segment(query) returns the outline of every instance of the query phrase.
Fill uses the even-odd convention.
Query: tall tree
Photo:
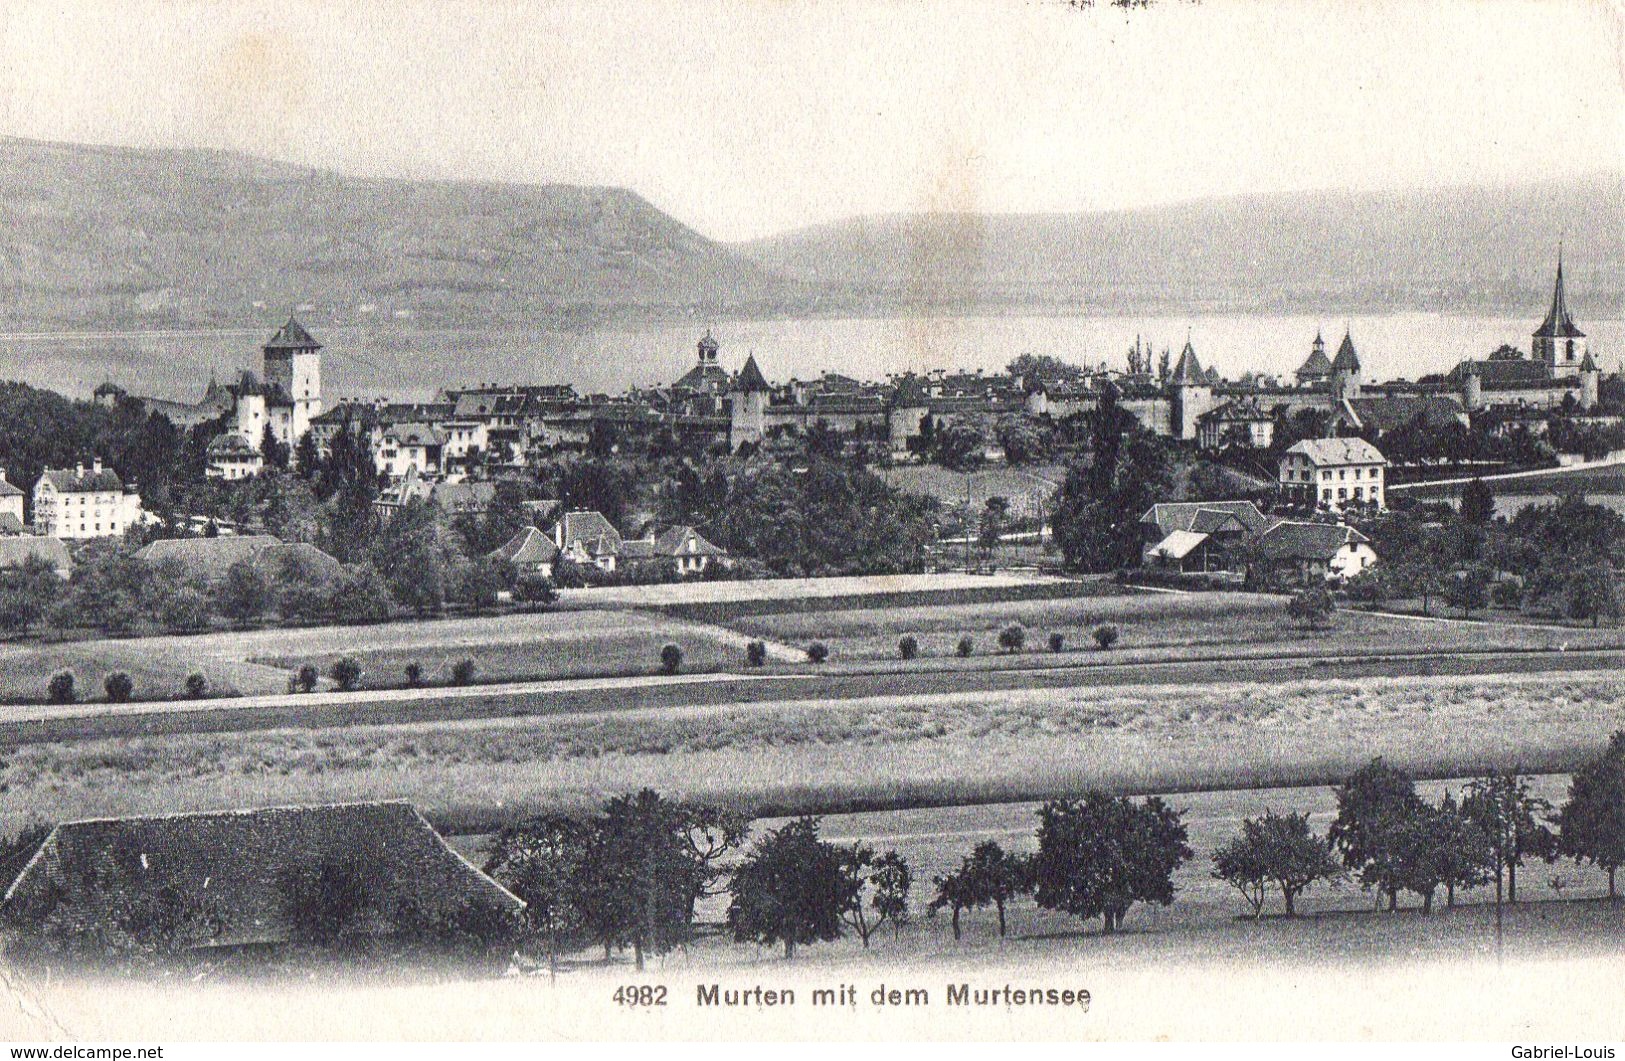
[[[1558,815],[1559,847],[1562,853],[1591,862],[1606,871],[1610,898],[1617,896],[1616,873],[1625,863],[1625,729],[1613,733],[1605,752],[1581,766],[1572,776],[1567,799]]]
[[[1040,809],[1039,849],[1033,863],[1037,903],[1044,908],[1061,910],[1082,918],[1101,917],[1106,934],[1118,930],[1134,902],[1172,903],[1175,890],[1171,875],[1193,855],[1180,814],[1154,796],[1137,805],[1130,799],[1093,791],[1078,800],[1052,800]]]
[[[818,838],[818,819],[808,815],[767,833],[743,859],[730,882],[731,901],[725,918],[735,940],[784,945],[784,957],[792,959],[797,945],[836,940],[842,935],[843,913],[861,907],[861,880],[851,869],[850,853]]]
[[[1327,837],[1347,868],[1358,873],[1362,885],[1377,888],[1388,896],[1390,910],[1397,908],[1397,893],[1404,886],[1396,875],[1391,839],[1397,826],[1417,812],[1422,803],[1410,774],[1391,766],[1378,756],[1334,789],[1338,811]]]

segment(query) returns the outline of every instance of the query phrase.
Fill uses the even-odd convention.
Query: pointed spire
[[[752,353],[747,358],[734,383],[734,390],[745,394],[768,391],[769,387]]]
[[[1360,363],[1351,338],[1351,334],[1346,325],[1345,335],[1339,346],[1337,353],[1332,363],[1332,371],[1360,371]]]
[[[1532,336],[1538,339],[1569,338],[1583,338],[1584,334],[1575,325],[1567,309],[1563,270],[1563,252],[1561,242],[1559,253],[1551,307],[1544,321]]]
[[[1191,341],[1189,335],[1171,377],[1171,382],[1185,384],[1202,384],[1207,382],[1207,377],[1199,362]]]

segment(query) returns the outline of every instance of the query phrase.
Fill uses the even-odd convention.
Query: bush
[[[1011,624],[999,632],[998,643],[1001,649],[1007,652],[1016,652],[1022,649],[1025,643],[1025,629],[1019,624]]]
[[[1048,638],[1048,646],[1051,651],[1056,653],[1063,652],[1065,645],[1065,635],[1060,632],[1052,632]]]
[[[468,685],[474,680],[477,670],[475,662],[472,658],[465,658],[456,662],[452,667],[451,674],[453,683],[457,685]]]
[[[104,679],[104,691],[109,702],[120,703],[129,702],[134,692],[133,680],[127,672],[115,671],[106,675]]]
[[[900,657],[904,660],[913,660],[919,655],[919,641],[912,635],[904,635],[898,643]]]
[[[319,672],[313,664],[303,664],[289,680],[290,692],[309,693],[315,689],[319,679]]]
[[[967,635],[960,638],[957,644],[956,649],[958,655],[963,658],[967,658],[971,656],[974,650],[974,643],[971,637]]]
[[[407,663],[404,669],[405,680],[408,687],[416,688],[422,685],[422,665],[416,662]]]
[[[672,675],[678,673],[683,661],[683,651],[677,644],[668,643],[662,647],[660,654],[661,669],[665,674]]]
[[[1492,600],[1497,607],[1505,609],[1516,610],[1522,606],[1523,589],[1517,581],[1507,580],[1496,583],[1492,591]]]
[[[746,647],[746,653],[747,663],[753,667],[759,667],[765,664],[767,656],[767,649],[765,643],[760,640],[751,640]]]
[[[1287,612],[1290,618],[1302,627],[1313,630],[1321,629],[1328,625],[1331,616],[1335,610],[1335,603],[1329,591],[1323,586],[1311,586],[1303,589],[1293,596],[1287,605]]]
[[[806,649],[807,658],[812,662],[816,664],[825,662],[829,655],[830,651],[827,645],[822,642],[813,642]]]
[[[353,690],[361,677],[362,672],[359,662],[352,657],[345,656],[335,661],[332,665],[329,673],[336,686],[343,691]]]
[[[70,670],[66,670],[55,673],[49,680],[47,690],[50,703],[61,704],[73,703],[77,699],[75,674]]]
[[[1092,634],[1093,639],[1100,649],[1107,650],[1113,648],[1120,638],[1120,630],[1113,624],[1104,624],[1095,628]]]
[[[192,672],[186,676],[184,686],[187,697],[193,699],[200,699],[205,697],[209,690],[207,678],[200,672]]]
[[[557,593],[551,581],[546,578],[532,574],[519,576],[513,591],[515,599],[523,603],[546,605],[554,603],[557,599]]]

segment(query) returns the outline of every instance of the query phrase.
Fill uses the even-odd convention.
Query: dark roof
[[[261,456],[261,449],[234,432],[227,432],[213,438],[207,448],[208,456],[217,458],[238,457],[252,458]]]
[[[266,352],[289,351],[313,351],[321,349],[321,345],[310,334],[291,314],[288,320],[263,347]]]
[[[1191,342],[1188,340],[1183,349],[1171,377],[1172,382],[1200,384],[1210,382],[1198,359]]]
[[[0,537],[0,569],[19,567],[30,557],[38,557],[47,561],[60,573],[65,574],[72,569],[72,560],[66,545],[55,537],[24,534],[9,535]]]
[[[1346,526],[1282,520],[1268,529],[1258,540],[1258,549],[1263,557],[1273,560],[1327,560],[1346,544],[1368,543],[1369,539],[1358,531]]]
[[[1200,502],[1155,503],[1141,518],[1140,523],[1156,525],[1162,537],[1177,531],[1198,531],[1210,533],[1209,527],[1217,528],[1223,525],[1222,517],[1231,517],[1238,521],[1249,534],[1256,534],[1268,526],[1269,521],[1251,501],[1208,501]],[[1203,527],[1197,527],[1198,519],[1203,523]]]
[[[549,563],[558,555],[558,549],[554,542],[534,526],[522,527],[508,542],[488,554],[490,558],[508,561],[518,566],[536,565]]]
[[[1458,386],[1464,384],[1468,375],[1477,375],[1483,389],[1513,389],[1546,386],[1555,382],[1550,367],[1545,362],[1529,359],[1491,359],[1481,360],[1465,360],[1457,364],[1446,377],[1451,383]]]
[[[601,551],[606,551],[603,546],[611,545],[610,551],[618,551],[621,541],[621,535],[603,515],[595,511],[578,511],[565,512],[554,529],[555,542],[562,547],[567,547],[576,542],[583,542],[591,551],[595,546]]]
[[[3,473],[0,473],[0,497],[23,496],[24,492],[15,485],[4,479]]]
[[[729,383],[728,374],[721,366],[709,361],[694,366],[671,387],[675,391],[702,392],[721,392],[727,390]]]
[[[9,511],[2,511],[0,515],[0,535],[9,536],[24,535],[27,530],[21,522],[17,515]]]
[[[1332,364],[1325,354],[1324,349],[1324,343],[1321,335],[1318,330],[1311,353],[1297,370],[1296,375],[1301,378],[1323,378],[1331,373]]]
[[[1551,306],[1545,320],[1533,334],[1534,338],[1583,338],[1584,334],[1575,325],[1567,309],[1561,254],[1558,263]]]
[[[755,360],[753,355],[748,355],[746,361],[740,371],[734,383],[734,389],[746,393],[767,391],[769,387]]]
[[[1386,432],[1411,424],[1420,417],[1424,425],[1430,428],[1438,428],[1462,421],[1464,412],[1460,404],[1451,397],[1440,395],[1390,396],[1352,398],[1345,400],[1358,418],[1360,426]]]
[[[654,551],[660,555],[668,555],[719,556],[726,555],[726,551],[710,542],[690,526],[677,526],[668,529],[655,537]],[[693,549],[687,544],[692,540]]]
[[[49,481],[57,491],[72,493],[101,492],[121,492],[124,487],[118,475],[110,469],[105,468],[98,472],[91,468],[74,469],[46,469],[42,474],[42,478]]]
[[[1251,396],[1231,400],[1199,416],[1198,421],[1239,422],[1273,421],[1273,414],[1263,409],[1256,398]]]
[[[288,911],[290,886],[330,865],[351,873],[367,892],[353,932],[373,936],[393,934],[405,921],[437,920],[475,907],[518,913],[524,904],[452,850],[413,806],[404,802],[372,802],[76,821],[57,825],[6,893],[0,912],[12,924],[37,927],[50,920],[60,931],[94,933],[122,943],[117,912],[139,896],[178,898],[183,907],[200,914],[189,926],[188,943],[192,948],[287,942],[296,931]]]
[[[216,537],[162,539],[151,542],[134,554],[136,558],[150,564],[174,559],[185,566],[188,576],[213,581],[224,577],[229,568],[240,561],[255,562],[261,552],[271,546],[281,546],[280,540],[270,535],[224,535]]]
[[[1349,333],[1346,330],[1345,335],[1331,364],[1331,370],[1336,371],[1345,371],[1358,372],[1361,366]]]

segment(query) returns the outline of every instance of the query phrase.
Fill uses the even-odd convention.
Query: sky
[[[1051,0],[893,2],[734,0],[430,3],[279,0],[275,3],[0,0],[0,134],[87,143],[226,148],[363,175],[621,185],[713,238],[741,240],[858,214],[924,210],[1053,211],[1115,209],[1249,192],[1506,183],[1625,169],[1625,0],[1405,0],[1162,1],[1148,10],[1075,9]]]

